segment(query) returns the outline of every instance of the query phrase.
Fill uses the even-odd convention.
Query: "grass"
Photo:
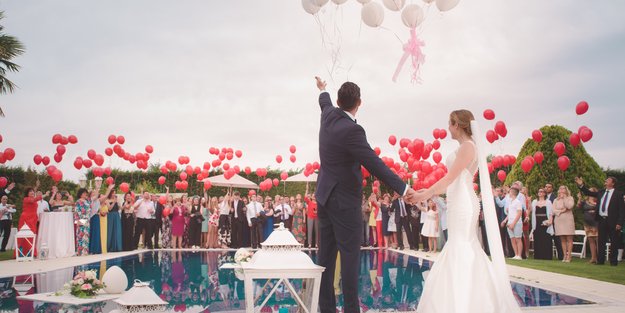
[[[2,261],[14,259],[14,250],[8,250],[4,252],[0,252],[0,261]]]
[[[596,265],[587,263],[589,259],[582,259],[573,257],[571,263],[564,263],[558,260],[536,260],[532,258],[521,260],[506,259],[507,264],[522,267],[551,272],[603,281],[625,285],[625,262],[620,262],[618,266],[610,266],[609,261],[604,265]]]

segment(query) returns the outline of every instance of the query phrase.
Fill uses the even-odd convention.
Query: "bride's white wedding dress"
[[[447,210],[448,240],[439,255],[427,277],[417,311],[426,313],[437,312],[445,313],[460,312],[520,312],[519,306],[512,294],[508,277],[500,277],[495,270],[492,262],[484,252],[477,237],[479,213],[480,209],[477,197],[473,188],[473,178],[478,166],[476,150],[476,156],[473,161],[447,188]],[[456,157],[457,150],[447,158],[447,165],[450,169]]]

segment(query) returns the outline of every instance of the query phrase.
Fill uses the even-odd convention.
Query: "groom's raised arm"
[[[319,100],[319,104],[322,112],[329,108],[333,108],[333,105],[329,94],[326,90],[326,87],[327,83],[316,76],[315,78],[316,80],[316,85],[319,89],[320,91]]]

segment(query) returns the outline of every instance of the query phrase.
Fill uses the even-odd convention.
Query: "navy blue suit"
[[[321,116],[319,136],[319,151],[321,164],[317,183],[316,196],[320,229],[320,239],[318,264],[325,267],[322,277],[319,305],[322,313],[336,313],[336,303],[333,284],[337,253],[340,250],[342,288],[344,297],[344,312],[359,312],[358,285],[359,260],[362,229],[362,214],[361,210],[362,192],[362,183],[361,164],[373,175],[400,194],[404,193],[406,184],[385,165],[368,144],[364,129],[354,121],[341,109],[333,106],[329,94],[323,91],[319,97]]]

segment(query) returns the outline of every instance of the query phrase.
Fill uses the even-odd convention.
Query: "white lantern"
[[[297,241],[289,230],[285,228],[282,222],[279,227],[273,231],[266,241],[261,243],[262,249],[256,252],[249,262],[243,262],[241,266],[245,283],[246,312],[257,312],[264,306],[281,284],[290,291],[296,302],[300,307],[302,312],[317,312],[321,277],[325,268],[315,264],[305,252],[301,251],[302,245]],[[256,298],[254,290],[254,280],[270,280],[276,279],[279,280],[257,308],[254,304]],[[300,296],[290,281],[292,279],[299,279],[308,280]],[[264,293],[266,285],[258,293],[259,298]]]
[[[34,258],[34,254],[36,235],[32,231],[27,224],[24,224],[20,230],[17,233],[15,237],[16,261],[20,262],[23,261],[32,261]],[[25,252],[24,246],[29,246]],[[22,243],[22,245],[18,244]]]
[[[114,300],[120,307],[119,312],[152,312],[165,311],[168,303],[164,301],[149,287],[149,283],[145,283],[138,280],[135,280],[133,287],[127,291],[118,299]]]
[[[27,294],[34,286],[34,275],[32,274],[28,274],[30,275],[25,275],[15,276],[13,280],[13,287],[17,292],[18,296],[23,296]]]
[[[102,278],[102,281],[105,285],[104,291],[110,294],[117,294],[121,293],[125,291],[128,285],[128,279],[124,271],[120,267],[116,266],[112,266],[105,272]]]

